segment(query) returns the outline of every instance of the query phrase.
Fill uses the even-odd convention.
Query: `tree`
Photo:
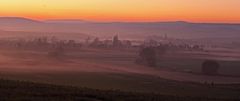
[[[156,51],[154,47],[147,47],[142,49],[141,49],[139,54],[139,58],[137,59],[137,63],[138,63],[150,66],[151,67],[155,67],[157,64],[157,59],[156,54],[157,56]]]
[[[212,60],[205,60],[202,64],[202,73],[208,75],[217,75],[218,73],[218,69],[220,68],[220,64],[216,61]]]

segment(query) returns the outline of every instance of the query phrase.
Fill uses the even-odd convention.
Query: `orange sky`
[[[176,21],[183,20],[181,21],[202,22],[219,22],[240,23],[240,0],[0,0],[0,16],[13,16],[24,17],[42,20],[49,19],[80,19],[102,21]]]

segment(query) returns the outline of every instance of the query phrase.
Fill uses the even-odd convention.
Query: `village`
[[[197,51],[203,51],[204,49],[204,45],[198,44],[194,44],[182,43],[182,40],[174,40],[169,38],[169,39],[165,36],[158,39],[148,39],[140,41],[138,40],[124,40],[120,39],[118,35],[116,35],[111,38],[113,39],[101,39],[97,37],[88,37],[84,40],[82,41],[76,40],[72,40],[60,39],[54,36],[49,37],[51,36],[36,37],[29,39],[25,38],[5,39],[0,39],[0,47],[9,48],[25,49],[38,50],[43,50],[61,48],[68,50],[74,49],[87,48],[106,48],[123,49],[134,48],[153,47],[163,47],[169,50],[178,50]]]

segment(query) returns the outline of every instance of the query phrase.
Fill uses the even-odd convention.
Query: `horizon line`
[[[36,21],[42,22],[54,20],[57,21],[63,20],[62,21],[66,20],[65,21],[69,20],[70,22],[70,20],[75,21],[73,20],[78,21],[76,20],[81,21],[87,22],[98,23],[160,23],[175,22],[191,23],[202,24],[240,24],[240,22],[235,22],[237,23],[233,22],[197,22],[193,21],[181,20],[167,20],[151,21],[123,21],[119,20],[111,21],[105,21],[91,20],[87,19],[75,18],[60,18],[52,19],[54,18],[46,19],[37,19],[28,17],[14,16],[0,16],[0,18],[13,18],[26,19]]]

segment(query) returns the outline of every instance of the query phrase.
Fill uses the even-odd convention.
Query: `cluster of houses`
[[[48,49],[60,47],[80,47],[81,45],[80,43],[76,43],[75,40],[60,40],[55,37],[36,37],[38,38],[26,39],[22,39],[6,40],[0,40],[0,43],[1,47],[17,48],[26,49]]]
[[[117,34],[116,36],[114,36],[112,40],[101,40],[98,38],[93,39],[95,40],[90,40],[90,38],[88,38],[87,37],[86,42],[78,42],[75,40],[62,40],[55,37],[39,37],[28,39],[22,39],[6,40],[0,40],[0,43],[1,47],[6,47],[21,48],[30,49],[28,48],[35,49],[45,49],[58,48],[60,47],[68,49],[75,48],[80,48],[84,46],[86,47],[103,48],[123,48],[130,47],[132,46],[131,41],[127,40],[120,40]]]
[[[142,45],[142,46],[147,47],[159,47],[164,48],[170,50],[180,50],[195,51],[203,51],[204,47],[204,45],[193,44],[179,43],[174,43],[170,41],[167,41],[167,39],[164,43],[162,40],[160,42],[155,40],[146,40]]]
[[[129,40],[119,40],[119,38],[117,34],[116,36],[114,36],[112,40],[100,40],[99,38],[95,38],[90,44],[89,41],[86,41],[86,43],[88,46],[95,47],[104,47],[108,48],[110,47],[117,48],[121,48],[126,47],[124,48],[130,47],[132,46],[132,42]]]
[[[203,50],[203,47],[205,46],[194,44],[182,44],[179,42],[169,41],[166,35],[163,39],[155,40],[147,40],[139,42],[135,42],[134,40],[120,40],[118,35],[114,35],[112,39],[101,39],[97,37],[93,38],[92,39],[88,37],[85,41],[86,42],[81,42],[74,40],[62,40],[55,37],[37,37],[30,39],[25,39],[5,40],[0,40],[0,47],[11,47],[18,48],[44,49],[52,49],[62,47],[60,48],[69,49],[75,49],[83,47],[103,48],[123,48],[140,47],[144,46],[147,47],[163,47],[167,49],[180,50]],[[137,43],[138,43],[138,45],[134,44]]]

